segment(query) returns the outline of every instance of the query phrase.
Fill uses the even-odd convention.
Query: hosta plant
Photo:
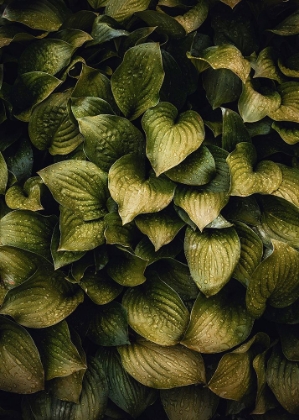
[[[173,420],[217,419],[294,420],[299,414],[299,0],[65,0],[1,0],[0,41],[0,417],[5,419],[44,420],[150,419]]]

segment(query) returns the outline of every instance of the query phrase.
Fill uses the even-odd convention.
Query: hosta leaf
[[[209,2],[206,0],[199,0],[197,4],[188,10],[185,14],[178,16],[175,18],[182,26],[185,30],[187,35],[188,34],[196,30],[201,26],[206,19],[208,15],[209,9]]]
[[[88,0],[88,2],[92,7],[94,9],[98,9],[98,8],[106,6],[109,1],[110,0]]]
[[[159,211],[168,206],[172,199],[174,194],[175,185],[169,180],[165,178],[157,178],[152,172],[147,179],[145,171],[145,160],[134,154],[129,154],[122,157],[115,162],[110,169],[108,179],[109,190],[112,197],[119,207],[119,213],[122,219],[123,224],[129,223],[138,215],[144,213],[154,213]]]
[[[65,280],[62,272],[51,272],[48,266],[46,273],[42,269],[34,274],[29,279],[18,286],[12,289],[6,294],[4,302],[0,309],[0,314],[9,315],[20,324],[30,328],[43,328],[51,326],[58,323],[72,313],[83,300],[84,296],[83,292],[75,286]]]
[[[123,298],[122,303],[128,314],[128,323],[137,333],[154,343],[167,346],[174,345],[178,343],[188,325],[189,319],[189,313],[178,294],[169,286],[156,277],[152,277],[147,279],[143,285],[127,290]]]
[[[283,76],[279,70],[276,63],[277,59],[275,50],[271,47],[266,47],[260,52],[256,61],[252,63],[252,67],[253,67],[255,71],[254,78],[262,77],[274,80],[278,82],[278,83],[282,83],[284,79]]]
[[[278,240],[283,241],[296,248],[299,248],[299,211],[298,207],[279,197],[264,196],[261,203],[263,207],[262,220],[262,227],[270,237]]]
[[[48,149],[52,155],[65,155],[75,150],[80,143],[84,140],[77,127],[70,117],[67,106],[71,91],[68,90],[60,93],[55,93],[51,95],[34,109],[28,125],[28,130],[31,142],[40,150],[44,150]]]
[[[53,76],[69,64],[74,48],[73,46],[63,40],[57,39],[44,38],[44,39],[37,40],[29,45],[22,54],[19,60],[19,74],[22,74],[35,71],[45,72],[46,73]]]
[[[50,243],[54,222],[52,218],[46,217],[34,212],[27,210],[16,210],[9,213],[0,220],[0,246],[6,245],[11,246],[29,251],[49,259]]]
[[[127,313],[124,307],[118,302],[115,301],[100,307],[99,310],[89,323],[88,332],[88,337],[97,344],[103,346],[117,346],[126,344],[130,344],[128,336],[128,326]]]
[[[113,256],[109,261],[107,265],[107,272],[110,277],[116,282],[120,285],[129,287],[133,287],[144,283],[146,279],[144,275],[144,272],[148,262],[144,259],[125,250],[120,251],[115,248]],[[117,260],[117,264],[115,264],[115,260]]]
[[[27,179],[22,188],[20,185],[14,185],[8,189],[5,196],[5,200],[8,207],[12,209],[29,210],[34,211],[43,210],[43,207],[41,203],[41,194],[43,185],[41,179],[38,177],[33,177]]]
[[[142,119],[142,125],[146,135],[146,148],[147,155],[157,176],[169,169],[170,169],[182,162],[187,156],[199,148],[204,139],[204,124],[202,119],[198,113],[192,110],[187,111],[179,115],[175,106],[170,103],[164,102],[160,102],[157,106],[146,111]]]
[[[20,394],[30,394],[44,389],[44,372],[38,351],[34,342],[28,332],[24,328],[1,315],[0,320],[0,329],[1,333],[0,346],[1,365],[0,370],[0,390],[8,392],[12,392]]]
[[[26,6],[22,0],[13,0],[5,9],[2,16],[10,21],[21,23],[33,29],[37,29],[45,31],[53,32],[58,30],[67,16],[68,16],[70,12],[63,1],[59,0],[44,0],[42,3],[38,0],[32,0],[26,1]]]
[[[8,170],[7,165],[3,156],[1,152],[0,153],[0,194],[5,194],[7,184],[8,180]]]
[[[272,116],[280,107],[283,102],[280,93],[272,89],[266,89],[261,93],[257,90],[259,86],[256,86],[257,82],[251,80],[247,80],[243,85],[242,93],[239,98],[238,105],[239,112],[244,122],[248,122],[251,123],[259,121],[268,115],[272,118]]]
[[[33,107],[41,102],[49,96],[61,83],[61,81],[55,77],[46,73],[39,71],[32,71],[32,72],[21,74],[16,80],[11,91],[11,100],[14,111],[14,114],[19,120],[27,122],[29,121]]]
[[[71,98],[71,109],[73,114],[77,120],[84,117],[95,116],[101,114],[114,114],[114,113],[109,103],[103,99],[97,97],[87,96],[79,97]]]
[[[102,217],[106,212],[105,204],[107,197],[107,174],[91,162],[79,160],[67,160],[49,166],[38,172],[44,183],[48,186],[56,201],[74,212],[79,213],[84,221],[91,221]]]
[[[168,258],[175,258],[182,250],[182,242],[179,236],[174,239],[174,240],[162,247],[156,252],[153,245],[149,239],[145,237],[138,243],[135,249],[135,254],[139,257],[147,261],[148,266],[149,265],[161,259]]]
[[[59,39],[64,41],[69,44],[75,48],[78,48],[82,46],[85,42],[90,41],[92,40],[92,36],[88,33],[78,28],[65,28],[53,34],[52,34],[51,38]],[[84,16],[83,14],[82,17]]]
[[[298,24],[299,22],[299,12],[297,11],[296,11],[290,15],[280,22],[275,28],[276,29],[270,29],[270,31],[278,35],[285,36],[295,35],[299,34]]]
[[[50,393],[54,395],[57,399],[65,401],[73,402],[79,404],[81,392],[82,392],[82,383],[85,372],[85,370],[80,370],[82,371],[77,371],[70,375],[69,376],[52,378],[52,380],[47,382]]]
[[[233,151],[237,144],[243,142],[251,142],[251,138],[239,114],[227,108],[222,108],[223,127],[222,134],[222,147],[229,152]]]
[[[59,228],[59,224],[57,224],[54,229],[52,238],[51,243],[51,253],[54,265],[54,269],[56,270],[60,268],[73,262],[78,260],[84,256],[85,252],[79,251],[78,252],[74,251],[75,252],[69,251],[63,251],[59,250],[60,234]]]
[[[109,0],[105,9],[105,13],[113,18],[117,21],[121,22],[127,19],[137,12],[141,11],[146,10],[151,0]]]
[[[164,74],[161,51],[158,43],[144,43],[131,48],[126,52],[123,60],[111,77],[111,84],[113,95],[118,106],[127,119],[133,120],[140,116],[149,108],[156,105],[159,100],[159,92],[163,82]],[[119,1],[116,6],[119,8]]]
[[[242,86],[241,80],[230,70],[224,68],[222,69],[215,70],[208,68],[203,74],[203,85],[206,92],[207,98],[213,109],[215,109],[222,105],[222,104],[232,102],[238,99],[241,92]]]
[[[98,45],[116,38],[124,36],[128,36],[130,34],[126,30],[117,28],[113,19],[109,19],[108,15],[98,15],[94,21],[91,34],[92,40],[87,45],[90,46]]]
[[[144,139],[142,133],[129,121],[125,118],[113,115],[95,115],[78,119],[80,131],[83,135],[85,140],[84,145],[84,151],[89,159],[103,170],[108,171],[112,164],[123,155],[130,153],[142,153],[144,150]]]
[[[266,308],[267,301],[273,307],[282,308],[291,305],[299,296],[299,283],[298,279],[299,271],[299,252],[294,249],[284,242],[273,240],[273,252],[261,262],[253,273],[247,289],[246,302],[248,310],[252,316],[257,318],[261,316]]]
[[[89,272],[85,274],[79,284],[80,286],[93,302],[98,305],[103,305],[107,304],[112,301],[122,292],[123,288],[122,286],[114,281],[105,273],[105,272],[101,271],[95,274]]]
[[[65,377],[77,371],[86,369],[86,364],[82,359],[76,347],[72,341],[68,325],[66,321],[62,321],[62,322],[40,331],[37,342],[45,371],[46,381],[58,377]]]
[[[189,385],[191,386],[175,388],[167,390],[162,390],[160,393],[163,407],[167,414],[169,420],[196,420],[200,418],[202,420],[210,420],[215,413],[219,402],[219,398],[207,388],[201,387],[197,385]]]
[[[193,231],[188,227],[186,231],[184,247],[185,253],[192,277],[199,288],[207,297],[214,295],[219,292],[222,288],[229,280],[240,258],[241,247],[239,238],[234,228],[230,228],[218,230],[215,229],[207,230],[202,233],[198,231]]]
[[[185,224],[178,216],[175,212],[168,209],[163,210],[160,212],[151,214],[139,215],[135,220],[137,226],[141,232],[148,236],[148,237],[154,246],[156,252],[164,245],[170,243]]]
[[[133,250],[134,245],[137,235],[138,237],[138,230],[133,222],[127,224],[123,226],[121,219],[118,212],[111,212],[104,216],[105,229],[104,233],[107,244],[113,245],[117,244],[130,249]]]
[[[175,192],[174,200],[174,204],[182,208],[186,211],[190,218],[197,226],[201,231],[219,215],[222,208],[227,204],[229,196],[224,192],[220,192],[202,191],[194,187],[183,187],[178,186]]]
[[[109,397],[118,407],[122,408],[125,412],[130,414],[133,418],[137,418],[145,409],[145,408],[153,403],[157,396],[157,391],[149,388],[136,381],[134,378],[125,371],[122,365],[119,354],[114,350],[109,349],[109,350],[100,349],[97,354],[97,358],[102,364],[107,376],[109,388]]]
[[[240,3],[241,0],[219,0],[223,3],[227,5],[233,9],[238,3]]]
[[[295,414],[299,414],[299,404],[297,396],[299,392],[299,363],[297,362],[288,361],[283,355],[277,345],[273,351],[267,366],[267,382],[280,404],[289,412]]]
[[[267,115],[275,121],[287,121],[299,123],[299,113],[298,115],[299,107],[299,95],[298,90],[299,86],[299,82],[289,81],[282,84],[278,86],[278,91],[281,97],[281,103],[279,107],[275,109],[269,107],[269,111]]]
[[[278,59],[278,64],[279,68],[284,75],[288,77],[292,77],[297,78],[299,77],[299,57],[298,53],[292,54],[294,55],[289,56],[285,59],[284,60]]]
[[[23,400],[22,411],[24,419],[30,419],[41,418],[47,420],[64,420],[68,419],[79,420],[97,420],[104,417],[108,396],[108,386],[106,378],[99,361],[95,359],[91,359],[88,364],[88,368],[84,376],[82,386],[82,392],[78,404],[66,401],[62,401],[54,396],[45,392],[35,394]]]
[[[228,192],[230,188],[230,174],[228,165],[226,161],[227,155],[228,157],[228,152],[221,148],[213,145],[209,145],[208,148],[212,154],[215,161],[216,167],[216,171],[213,177],[209,183],[205,185],[205,191],[220,192]]]
[[[144,340],[140,340],[130,345],[117,347],[119,352],[122,364],[126,371],[135,379],[144,385],[152,388],[167,389],[201,383],[205,382],[205,369],[203,360],[201,355],[179,345],[171,346],[161,346]]]
[[[239,222],[235,226],[235,228],[239,237],[241,245],[241,253],[239,261],[233,273],[233,277],[240,281],[243,284],[247,286],[250,281],[252,274],[261,261],[263,253],[263,245],[262,241],[258,235],[249,227],[245,224]]]
[[[252,144],[243,142],[237,144],[235,150],[226,158],[230,169],[231,179],[231,187],[230,194],[234,196],[239,196],[243,197],[251,195],[255,193],[266,194],[270,194],[279,188],[282,181],[282,173],[280,167],[275,163],[269,160],[260,161],[256,166],[256,152],[254,147]]]
[[[177,166],[170,169],[166,172],[167,177],[176,182],[182,183],[186,185],[200,185],[207,184],[213,177],[216,171],[216,167],[215,160],[212,154],[206,146],[202,146],[194,152],[189,155],[186,159]]]
[[[21,181],[26,180],[31,177],[33,166],[33,151],[31,143],[28,138],[21,138],[17,144],[16,143],[13,155],[7,156],[6,161],[9,172],[12,173],[16,180]],[[15,121],[12,123],[15,124]],[[11,182],[12,184],[15,182]]]
[[[186,34],[185,30],[179,22],[174,18],[165,13],[162,13],[158,11],[150,10],[147,10],[137,13],[137,16],[147,23],[148,26],[152,27],[156,27],[156,32],[168,36],[172,38],[177,39],[184,37]]]
[[[299,362],[299,343],[298,326],[296,325],[278,325],[278,330],[281,342],[282,351],[285,357],[290,361],[294,361]]]
[[[289,122],[273,122],[272,127],[288,145],[293,145],[299,142],[299,128],[298,124]]]
[[[250,71],[250,63],[242,55],[238,48],[231,44],[224,44],[206,48],[196,57],[191,57],[194,59],[203,61],[209,64],[214,70],[221,69],[227,69],[233,72],[240,78],[243,83],[245,83],[249,75]]]
[[[227,350],[241,343],[247,338],[251,331],[253,324],[253,318],[247,313],[245,305],[241,302],[239,297],[233,297],[225,292],[220,292],[215,296],[208,298],[199,293],[192,309],[190,323],[183,339],[181,343],[193,350],[203,353],[219,353]]]
[[[287,165],[278,164],[279,167],[282,173],[282,181],[279,187],[276,191],[272,192],[272,195],[283,198],[298,207],[299,207],[299,169],[286,166]]]

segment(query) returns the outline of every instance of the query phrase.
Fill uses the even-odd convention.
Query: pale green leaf
[[[6,189],[8,180],[8,170],[7,165],[3,156],[1,152],[0,153],[0,194],[5,194]]]
[[[195,231],[188,227],[186,231],[184,247],[185,253],[192,277],[202,293],[209,297],[218,293],[222,288],[230,279],[235,268],[239,260],[241,251],[241,246],[239,238],[234,228],[220,229],[210,229],[203,232]]]
[[[222,147],[229,152],[233,151],[237,144],[243,142],[251,142],[250,136],[239,114],[227,108],[221,108],[223,121],[222,138]]]
[[[185,13],[182,15],[174,17],[182,26],[185,30],[187,34],[196,30],[201,26],[206,19],[208,15],[209,9],[209,2],[206,0],[199,0],[196,5],[191,8]]]
[[[88,272],[85,274],[79,284],[80,286],[93,302],[98,305],[103,305],[107,304],[111,302],[122,292],[123,288],[122,286],[114,281],[108,276],[106,272],[101,271],[95,274]]]
[[[282,174],[282,181],[279,187],[276,191],[272,192],[272,195],[283,198],[298,207],[299,207],[299,169],[290,167],[282,164],[278,164]]]
[[[73,114],[77,120],[84,117],[95,116],[101,114],[114,114],[114,113],[109,103],[103,99],[97,97],[89,96],[85,96],[83,97],[75,97],[71,98],[71,109]]]
[[[264,160],[256,164],[257,157],[255,148],[252,144],[244,142],[237,144],[233,152],[231,152],[227,158],[227,162],[229,166],[231,177],[231,186],[230,195],[245,197],[256,193],[263,194],[270,194],[277,190],[282,182],[283,176],[279,165],[272,161],[268,160]]]
[[[128,315],[128,323],[136,332],[151,342],[165,346],[175,345],[179,342],[187,327],[189,320],[189,313],[183,302],[177,293],[168,285],[155,276],[147,279],[143,285],[133,288],[127,290],[122,300],[123,305],[127,311]]]
[[[103,216],[107,211],[105,205],[108,193],[107,188],[107,174],[91,162],[80,160],[68,160],[56,163],[45,168],[38,172],[38,173],[53,195],[54,199],[67,208],[80,215],[84,221],[90,221],[95,220]]]
[[[207,298],[201,294],[199,294],[192,308],[190,323],[183,339],[181,343],[191,349],[203,353],[219,353],[227,350],[243,342],[250,334],[253,324],[253,319],[248,313],[246,309],[245,304],[241,302],[239,296],[232,297],[229,293],[222,291],[215,296]]]
[[[5,197],[5,201],[8,207],[12,209],[29,210],[34,211],[43,210],[43,207],[41,203],[41,195],[43,187],[42,180],[38,177],[31,177],[33,178],[28,178],[22,187],[19,185],[14,185],[7,190]]]
[[[287,244],[276,240],[272,240],[274,251],[258,265],[251,278],[247,289],[246,300],[247,307],[250,314],[257,318],[261,316],[266,308],[267,303],[277,308],[282,308],[291,305],[299,296],[299,252],[294,249]]]
[[[299,123],[299,82],[292,81],[288,81],[278,86],[278,91],[281,98],[281,102],[280,106],[275,109],[271,107],[267,115],[275,121],[288,121],[292,122]]]
[[[204,124],[202,119],[198,113],[190,109],[179,115],[175,106],[170,103],[164,102],[160,102],[157,106],[146,111],[142,119],[142,125],[146,135],[146,152],[148,157],[157,176],[182,162],[186,157],[199,148],[204,139]]]
[[[135,379],[144,385],[152,388],[167,389],[201,383],[205,383],[205,371],[203,359],[201,355],[179,345],[171,346],[161,346],[145,340],[140,340],[130,345],[117,347],[119,352],[122,364],[126,371]]]
[[[252,62],[252,67],[255,69],[254,78],[261,77],[274,80],[281,84],[285,80],[279,69],[277,65],[277,55],[275,50],[271,46],[263,49],[259,54],[256,61]]]
[[[141,11],[146,10],[149,5],[150,0],[108,0],[105,11],[105,14],[112,17],[117,21],[121,22],[127,19],[137,12]]]
[[[288,145],[293,145],[299,142],[299,128],[298,123],[286,122],[278,122],[274,121],[272,125],[272,127]]]
[[[84,137],[84,151],[89,159],[103,170],[108,171],[112,164],[123,155],[130,153],[144,153],[144,139],[142,133],[129,121],[125,118],[113,115],[97,115],[95,116],[87,116],[78,120],[80,131]]]
[[[111,167],[108,176],[108,184],[110,193],[113,199],[119,205],[119,213],[122,219],[123,224],[129,223],[138,215],[144,213],[154,213],[159,211],[166,207],[172,200],[174,195],[175,185],[168,178],[157,178],[152,172],[146,178],[145,164],[145,160],[134,154],[128,154],[117,160]]]
[[[29,394],[44,390],[44,371],[37,348],[28,331],[19,325],[2,316],[0,318],[0,330],[1,334],[0,343],[0,355],[1,359],[0,372],[0,387],[1,391],[11,392],[21,394]]]
[[[159,92],[163,82],[164,74],[161,51],[158,43],[144,43],[131,48],[126,52],[123,60],[111,77],[111,86],[114,98],[118,106],[127,119],[133,120],[143,114],[147,109],[156,105],[159,100]]]

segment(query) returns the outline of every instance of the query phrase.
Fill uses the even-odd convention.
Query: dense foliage
[[[299,2],[295,0],[49,0],[2,0],[0,36],[0,281],[0,417],[5,419],[48,420],[145,419],[178,420],[241,419],[298,420],[299,410]]]

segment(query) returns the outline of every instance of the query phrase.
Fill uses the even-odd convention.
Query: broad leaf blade
[[[27,179],[22,188],[20,185],[14,185],[7,190],[5,197],[6,204],[12,209],[28,210],[35,211],[42,210],[44,209],[41,203],[41,195],[43,188],[42,180],[38,177],[33,177]]]
[[[132,287],[137,286],[145,282],[146,278],[145,278],[144,274],[147,264],[146,260],[126,250],[119,250],[115,249],[113,255],[110,259],[107,265],[106,269],[109,276],[116,282],[120,285],[128,287]],[[117,259],[117,264],[115,264],[115,259]]]
[[[238,143],[247,142],[251,142],[250,136],[239,114],[227,108],[222,108],[223,127],[222,134],[222,147],[229,152],[233,151]]]
[[[88,272],[85,274],[79,284],[84,291],[93,302],[98,305],[103,305],[107,304],[111,302],[118,296],[119,296],[123,289],[121,285],[112,280],[105,272],[101,271],[95,274]]]
[[[272,192],[272,195],[283,198],[293,204],[299,208],[299,169],[290,167],[282,164],[278,164],[282,174],[282,181],[279,187],[276,191]]]
[[[146,10],[150,2],[150,0],[113,0],[109,0],[106,7],[105,12],[107,15],[113,17],[117,21],[121,22],[127,19],[137,12],[141,11]]]
[[[8,180],[8,170],[7,165],[3,156],[1,152],[0,155],[0,194],[5,194],[6,189]]]
[[[299,83],[294,81],[290,81],[283,83],[278,87],[278,91],[281,97],[281,102],[280,106],[276,108],[270,107],[267,115],[275,121],[289,121],[299,123],[299,118],[298,114],[299,106],[299,96],[298,91]]]

